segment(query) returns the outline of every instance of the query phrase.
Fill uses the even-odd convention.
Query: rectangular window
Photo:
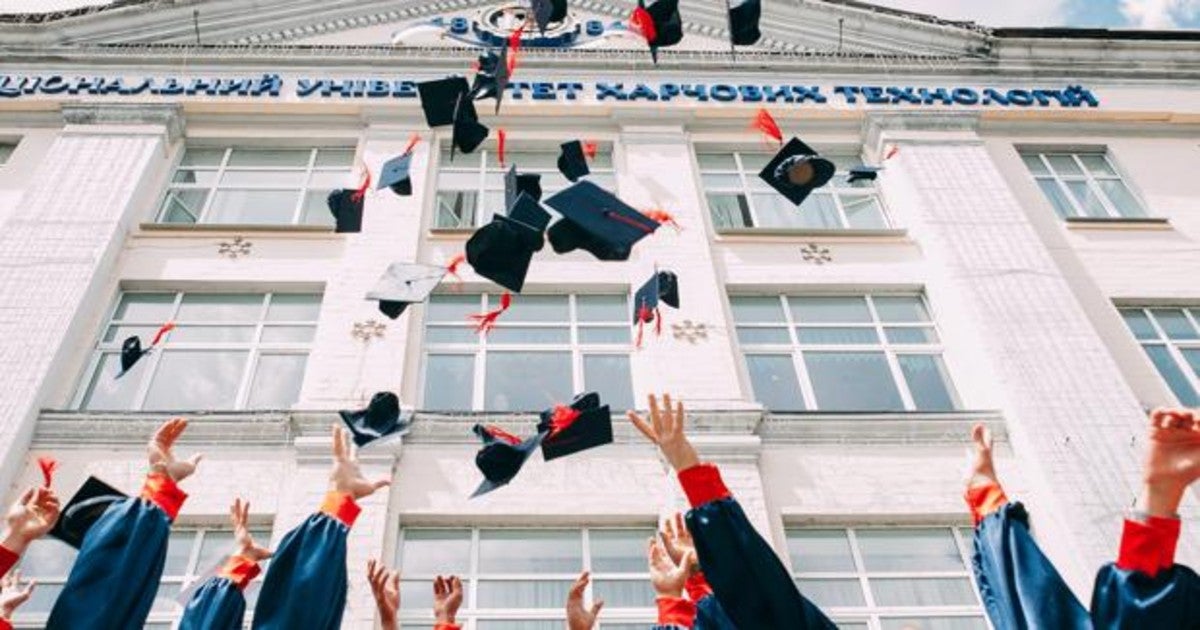
[[[354,148],[267,148],[234,146],[222,148],[188,147],[173,175],[159,212],[157,223],[177,224],[334,225],[326,199],[332,190],[344,187],[351,176],[355,153]]]
[[[860,162],[853,158],[831,157],[839,171],[826,186],[813,192],[798,208],[763,181],[758,175],[771,158],[772,154],[760,152],[699,152],[697,156],[704,190],[716,230],[749,228],[821,230],[864,229],[888,229],[890,225],[873,181],[860,180],[853,183],[847,182],[848,170]]]
[[[11,156],[15,151],[17,144],[14,142],[0,142],[0,167],[3,167],[9,160]]]
[[[504,176],[510,166],[516,164],[520,173],[540,174],[544,198],[568,186],[570,182],[557,170],[557,159],[560,151],[558,145],[507,146],[505,155],[506,165],[502,167],[493,148],[481,148],[468,156],[458,152],[451,163],[449,143],[441,147],[433,228],[439,229],[470,229],[490,222],[492,215],[506,212],[504,205]],[[600,143],[594,159],[589,159],[589,180],[604,188],[615,191],[616,185],[612,162],[611,145]]]
[[[540,411],[571,400],[574,394],[596,390],[615,412],[634,407],[629,362],[631,329],[627,295],[523,295],[515,297],[512,305],[488,335],[477,334],[468,316],[498,307],[498,294],[432,295],[426,312],[423,410]]]
[[[801,592],[833,618],[841,628],[854,627],[890,630],[912,629],[983,630],[987,628],[970,570],[971,531],[949,527],[909,528],[787,529],[789,554],[796,583]]]
[[[213,293],[127,292],[122,294],[97,344],[91,367],[80,391],[79,408],[88,410],[179,411],[289,408],[297,401],[316,327],[322,295],[305,293]],[[156,349],[145,356],[127,373],[117,380],[123,340],[137,334],[147,349],[158,327],[169,320],[177,326]]]
[[[756,399],[773,411],[819,410],[828,411],[947,411],[958,408],[957,397],[943,362],[940,337],[922,295],[845,295],[839,296],[797,295],[760,297],[736,296],[731,299],[737,331]]]
[[[1121,308],[1120,312],[1129,328],[1181,404],[1188,407],[1200,407],[1200,322],[1200,308],[1164,307],[1149,307],[1145,308]]]
[[[1102,152],[1084,153],[1056,152],[1050,153],[1022,151],[1021,157],[1060,218],[1143,218],[1147,216],[1142,204],[1130,190],[1108,156]]]
[[[184,525],[174,525],[170,534],[163,575],[148,620],[147,627],[168,627],[182,612],[182,607],[175,601],[181,592],[222,562],[235,550],[233,531],[225,527],[191,527]],[[38,627],[39,622],[44,623],[63,587],[77,556],[76,550],[56,540],[47,538],[32,542],[22,557],[18,568],[24,577],[38,580],[31,599],[19,608],[15,620],[17,627]],[[253,611],[262,579],[260,575],[245,590],[248,611]],[[257,540],[264,543],[270,540],[270,527],[259,527],[250,530]]]
[[[649,627],[656,617],[654,592],[650,584],[646,558],[646,540],[655,533],[652,527],[638,528],[531,529],[454,529],[406,528],[401,531],[396,564],[401,574],[402,627],[428,629],[432,627],[432,581],[438,575],[457,574],[464,582],[464,601],[459,613],[459,623],[474,622],[477,629],[561,630],[564,624],[563,609],[570,586],[583,570],[591,571],[591,582],[584,600],[604,599],[603,628]]]

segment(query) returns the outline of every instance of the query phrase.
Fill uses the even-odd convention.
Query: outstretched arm
[[[216,576],[210,578],[194,593],[186,606],[180,622],[179,630],[237,630],[243,627],[246,602],[243,594],[246,587],[261,571],[258,563],[272,557],[270,551],[257,545],[249,530],[249,503],[239,498],[230,506],[230,517],[237,549],[225,562]]]
[[[461,580],[456,576],[438,576],[433,583],[434,598],[435,630],[460,630],[461,626],[457,624],[457,612],[463,601],[463,588]]]
[[[604,604],[602,600],[596,600],[590,608],[586,607],[584,603],[584,592],[590,582],[590,576],[588,572],[583,572],[575,582],[569,592],[566,607],[567,622],[568,630],[590,630],[594,628],[599,614]]]
[[[673,562],[680,564],[689,553],[694,560],[690,563],[685,589],[688,597],[696,606],[696,626],[708,630],[737,630],[735,626],[725,613],[695,558],[695,548],[694,541],[685,524],[685,516],[681,513],[676,513],[674,517],[666,519],[660,528],[659,535],[665,549]]]
[[[6,529],[0,542],[0,577],[14,566],[29,544],[49,532],[56,523],[60,513],[59,499],[51,488],[30,488],[11,506],[6,516]]]
[[[399,630],[397,618],[400,605],[400,574],[396,571],[388,570],[383,563],[373,559],[368,561],[367,575],[380,617],[382,630]]]
[[[0,578],[0,630],[12,630],[11,619],[17,608],[30,599],[37,581],[30,581],[22,585],[19,571],[15,571]]]

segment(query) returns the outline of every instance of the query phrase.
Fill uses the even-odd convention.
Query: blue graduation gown
[[[710,595],[698,601],[695,622],[693,630],[740,630],[728,617],[725,613],[715,595]]]
[[[1111,563],[1099,570],[1094,587],[1091,614],[1095,628],[1122,630],[1165,629],[1200,630],[1200,577],[1191,569],[1183,565],[1176,565],[1160,572],[1153,578],[1142,572],[1121,569]]]
[[[324,513],[317,513],[307,518],[305,522],[287,534],[281,542],[270,564],[255,608],[253,628],[275,630],[335,630],[340,628],[348,587],[346,566],[348,525]]]
[[[186,606],[178,630],[239,630],[243,627],[246,603],[242,590],[230,579],[226,577],[215,576],[208,579],[193,595]]]

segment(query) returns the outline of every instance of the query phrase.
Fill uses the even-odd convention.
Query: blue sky
[[[998,2],[991,0],[867,0],[883,5],[957,19],[967,19],[991,26],[1062,26],[1169,29],[1174,28],[1200,29],[1200,0],[1002,0]]]

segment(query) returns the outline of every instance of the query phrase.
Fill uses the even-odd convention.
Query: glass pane
[[[570,330],[567,326],[559,327],[517,327],[501,324],[488,335],[487,340],[490,345],[519,344],[570,344]]]
[[[1168,338],[1179,340],[1190,340],[1200,338],[1196,331],[1182,309],[1150,309],[1152,315]]]
[[[1053,179],[1038,179],[1037,182],[1043,193],[1054,208],[1057,215],[1061,218],[1076,216],[1077,212],[1074,207],[1068,199],[1057,181]]]
[[[268,309],[267,316],[267,321],[308,321],[315,322],[318,318],[321,302],[321,294],[289,294],[277,293],[272,295]]]
[[[261,341],[264,343],[303,343],[312,341],[315,335],[316,326],[266,326],[263,330]]]
[[[198,222],[202,213],[203,207],[208,195],[209,190],[169,190],[164,201],[161,222],[172,224],[192,224]]]
[[[785,319],[780,299],[774,296],[768,297],[731,297],[731,304],[735,320],[739,323],[783,323]]]
[[[1103,177],[1108,176],[1116,176],[1117,174],[1112,168],[1105,157],[1101,155],[1094,154],[1090,155],[1080,155],[1079,158],[1086,168],[1091,174]]]
[[[885,331],[888,341],[897,344],[930,344],[939,342],[939,338],[934,328],[930,327],[887,327]]]
[[[265,224],[274,225],[291,224],[296,210],[299,191],[249,190],[217,190],[206,218],[207,223]]]
[[[353,183],[353,179],[349,171],[332,170],[330,171],[313,171],[307,181],[307,186],[313,188],[318,188],[327,190],[338,189],[349,186],[353,188],[357,188],[357,184]]]
[[[702,173],[701,178],[705,191],[731,190],[740,192],[742,188],[742,181],[740,176],[735,173],[729,174]]]
[[[436,197],[436,211],[434,227],[454,229],[475,227],[476,192],[470,191],[438,191]]]
[[[431,344],[477,344],[480,337],[471,327],[465,326],[434,325],[426,328],[425,339],[426,343]]]
[[[956,408],[949,377],[940,356],[932,355],[898,355],[897,360],[906,381],[916,409],[924,411],[949,411]]]
[[[1120,216],[1134,218],[1145,217],[1146,214],[1141,204],[1133,195],[1121,180],[1115,179],[1111,180],[1097,180],[1097,185],[1105,194],[1113,207]]]
[[[169,536],[165,563],[163,571],[163,575],[167,577],[177,577],[187,575],[190,568],[189,561],[197,536],[196,532],[185,530],[181,531],[177,530],[171,532]]]
[[[798,327],[797,334],[799,343],[806,344],[879,344],[879,337],[875,327],[834,327],[812,328]]]
[[[146,372],[149,361],[144,359],[132,368],[130,372],[118,379],[116,375],[120,372],[120,355],[115,353],[105,353],[101,358],[84,395],[81,405],[81,409],[96,410],[129,410],[134,408],[136,396]]]
[[[223,158],[225,151],[224,149],[208,148],[187,148],[181,161],[181,166],[219,166]]]
[[[698,165],[701,170],[737,170],[737,166],[734,160],[732,153],[698,153],[697,156]]]
[[[898,618],[882,619],[882,630],[987,630],[988,626],[982,617],[943,617],[941,618]]]
[[[537,169],[550,170],[555,169],[557,164],[558,150],[533,151],[529,150],[520,150],[518,151],[506,151],[506,165],[517,165],[521,171]]]
[[[490,411],[540,411],[562,401],[570,400],[573,395],[571,356],[570,352],[488,352],[487,357],[485,387],[484,409]]]
[[[741,159],[743,170],[748,173],[752,173],[756,174],[761,171],[774,155],[770,153],[746,153],[744,152],[739,154]]]
[[[331,167],[349,168],[353,166],[355,151],[354,149],[331,149],[323,148],[318,150],[317,156],[315,162],[315,166],[319,168],[333,168]]]
[[[802,410],[806,408],[800,389],[793,361],[791,355],[746,355],[747,368],[756,400],[770,410],[777,411],[787,411]]]
[[[217,171],[211,170],[201,170],[179,169],[172,175],[171,183],[213,186],[217,180]]]
[[[1159,335],[1152,325],[1148,316],[1140,309],[1122,309],[1120,312],[1126,324],[1137,339],[1158,339]]]
[[[468,410],[472,408],[472,391],[474,360],[474,355],[427,355],[426,360],[424,383],[423,410]]]
[[[578,330],[578,339],[581,344],[625,344],[631,342],[631,333],[629,328],[621,327],[611,327],[580,327]]]
[[[261,315],[263,300],[262,294],[213,294],[192,293],[184,295],[177,318],[181,322],[215,323],[213,322],[257,322]]]
[[[75,549],[57,540],[46,538],[32,541],[21,556],[19,569],[26,578],[65,578],[69,573],[78,553]]]
[[[848,227],[855,229],[884,229],[888,227],[880,204],[877,198],[873,196],[843,196],[841,198],[843,209],[848,221]]]
[[[812,221],[806,221],[804,218],[814,213],[803,213],[786,198],[774,191],[768,192],[756,192],[751,195],[756,217],[755,227],[783,229],[799,229],[814,226]]]
[[[800,225],[805,228],[818,229],[841,229],[845,227],[838,212],[836,203],[832,193],[824,192],[818,192],[810,195],[800,206],[798,210],[800,219]]]
[[[1049,174],[1049,170],[1046,168],[1039,155],[1035,154],[1022,154],[1021,157],[1023,161],[1030,170],[1033,175],[1040,175]]]
[[[594,599],[603,600],[606,606],[617,608],[655,608],[655,592],[648,579],[639,579],[637,580],[594,580],[592,586]],[[642,563],[642,571],[646,570],[646,561],[643,556]]]
[[[646,556],[647,540],[655,534],[653,529],[635,530],[615,530],[593,529],[588,532],[592,556],[591,569],[593,573],[615,572],[626,573],[645,573],[647,569],[647,560]]]
[[[456,295],[436,294],[431,296],[427,303],[426,316],[428,321],[459,323],[465,323],[468,319],[469,315],[482,312],[480,295]]]
[[[562,620],[479,620],[476,624],[477,630],[561,630],[565,624]],[[410,624],[405,624],[405,630],[408,630]],[[608,630],[610,624],[605,624],[604,628]]]
[[[152,612],[167,613],[177,613],[181,608],[176,600],[181,590],[181,584],[160,584],[154,598],[151,610]]]
[[[327,199],[330,191],[326,190],[311,191],[305,195],[299,224],[308,225],[327,226],[331,227],[335,225],[335,220],[329,208]]]
[[[289,167],[306,168],[311,154],[311,149],[266,149],[234,148],[227,165],[233,167],[247,166],[254,167]]]
[[[828,411],[903,411],[902,402],[883,353],[865,352],[804,352],[803,356],[816,399],[817,408]]]
[[[236,550],[232,531],[216,531],[210,530],[205,532],[197,561],[193,569],[193,574],[201,574],[223,562],[225,558]],[[264,538],[261,532],[255,532],[255,538],[257,543],[266,545],[269,541],[269,531]]]
[[[296,170],[259,170],[249,171],[227,170],[221,178],[221,187],[261,187],[298,188],[304,186],[306,181],[306,175],[304,171]]]
[[[504,316],[503,323],[518,322],[569,322],[568,296],[523,295],[518,299],[514,300],[510,309]],[[499,296],[491,295],[489,299],[489,308],[496,307]]]
[[[399,560],[401,574],[407,576],[431,576],[451,574],[462,575],[469,573],[471,541],[471,530],[415,529],[405,529],[403,542]]]
[[[248,353],[231,351],[194,351],[168,350],[163,352],[143,407],[147,411],[172,411],[234,409],[238,392]]]
[[[971,605],[978,603],[970,581],[965,578],[918,579],[914,578],[892,579],[884,579],[870,578],[869,583],[878,606],[938,606]]]
[[[44,626],[19,624],[19,620],[24,616],[40,614],[44,615],[49,613],[64,588],[62,584],[52,584],[38,583],[31,596],[16,612],[17,627],[35,628]]]
[[[572,580],[533,580],[511,581],[479,580],[477,594],[477,608],[518,608],[522,609],[541,608],[560,608],[564,600],[564,594],[569,590]],[[554,628],[561,628],[561,621]],[[526,628],[526,624],[520,624],[520,628]],[[580,571],[576,567],[575,572]]]
[[[414,580],[402,579],[400,586],[401,603],[406,610],[432,610],[433,602],[433,578],[422,580]],[[463,580],[464,593],[468,588],[468,581]],[[402,627],[407,630],[413,625],[405,622]]]
[[[1045,157],[1055,172],[1060,176],[1082,175],[1083,173],[1072,155],[1063,155],[1049,155]]]
[[[178,344],[183,343],[248,343],[252,341],[256,332],[256,327],[251,325],[241,326],[205,326],[183,325],[172,330],[169,338],[171,342]]]
[[[860,582],[856,579],[797,579],[796,584],[803,595],[821,607],[858,607],[865,606],[865,600]]]
[[[263,355],[259,358],[247,405],[251,409],[288,409],[298,400],[308,358],[306,354],[281,354],[279,355]]]
[[[589,354],[583,356],[583,390],[593,392],[599,392],[603,395],[604,403],[618,412],[634,408],[633,399],[633,379],[629,371],[629,356],[621,354]]]
[[[931,318],[921,298],[917,296],[877,296],[872,298],[877,314],[881,321],[889,323],[901,323],[930,322]]]
[[[1065,185],[1078,205],[1087,217],[1110,217],[1108,213],[1100,199],[1092,188],[1086,181],[1066,181]]]
[[[855,568],[849,541],[845,530],[835,529],[831,530],[789,530],[787,534],[788,550],[794,572],[854,572]]]
[[[627,322],[630,315],[628,308],[628,297],[623,295],[576,295],[577,322]]]
[[[866,571],[951,571],[964,570],[965,566],[949,529],[862,529],[855,532]]]
[[[738,338],[741,343],[750,345],[757,344],[791,344],[791,339],[786,328],[762,328],[738,327],[737,332]]]
[[[1200,397],[1189,381],[1185,374],[1164,345],[1145,345],[1144,348],[1160,374],[1182,404],[1191,407],[1200,405]]]
[[[802,324],[813,323],[864,323],[871,322],[872,318],[864,298],[859,296],[835,297],[797,297],[793,296],[788,299],[795,322]]]
[[[740,194],[708,193],[706,197],[708,201],[710,212],[716,229],[732,229],[754,227],[754,225],[745,196]]]
[[[147,340],[152,339],[159,327],[160,326],[154,326],[113,325],[106,328],[105,332],[101,339],[102,343],[122,342],[127,338],[131,336],[138,336],[143,339]]]
[[[116,320],[139,321],[159,325],[170,319],[174,305],[175,293],[124,293],[112,319]]]
[[[482,529],[479,533],[479,573],[519,574],[524,573],[578,573],[582,567],[582,543],[580,530],[531,530],[509,529]],[[559,600],[566,591],[562,591],[558,596]]]

